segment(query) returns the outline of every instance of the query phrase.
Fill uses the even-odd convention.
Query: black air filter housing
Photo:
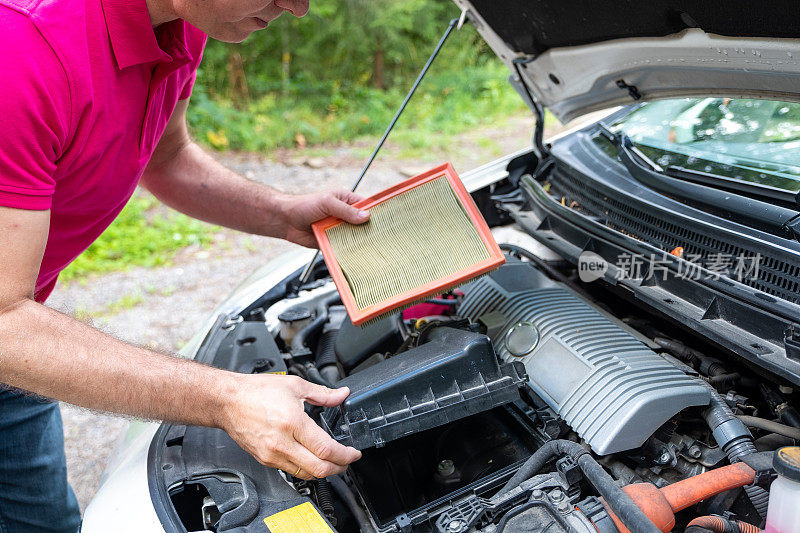
[[[441,326],[430,332],[428,342],[343,379],[337,385],[350,387],[351,393],[341,406],[327,409],[323,414],[323,424],[336,440],[359,449],[382,446],[387,442],[478,413],[520,398],[519,388],[525,385],[527,378],[523,366],[518,363],[500,365],[490,339],[485,335]]]
[[[372,355],[376,353],[394,352],[399,348],[403,341],[398,322],[398,317],[392,315],[364,326],[354,326],[350,318],[346,317],[336,337],[334,348],[336,356],[346,371],[350,371]]]

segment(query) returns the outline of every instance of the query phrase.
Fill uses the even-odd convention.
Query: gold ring
[[[296,477],[297,477],[300,472],[301,472],[301,468],[299,466],[296,472],[295,472],[293,476]]]

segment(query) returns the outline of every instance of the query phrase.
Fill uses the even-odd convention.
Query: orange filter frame
[[[312,228],[329,271],[337,287],[345,307],[354,325],[360,325],[398,308],[407,306],[430,296],[438,294],[497,268],[505,262],[505,258],[494,239],[489,228],[480,212],[451,165],[447,162],[424,173],[401,182],[377,194],[353,204],[357,208],[369,210],[378,205],[422,185],[439,178],[445,177],[454,194],[476,231],[488,254],[488,258],[452,273],[363,308],[359,307],[350,284],[341,267],[327,234],[328,230],[345,222],[333,216],[312,224]],[[436,211],[426,212],[426,216],[436,216]],[[415,213],[408,213],[412,218]],[[441,252],[446,255],[446,249]]]

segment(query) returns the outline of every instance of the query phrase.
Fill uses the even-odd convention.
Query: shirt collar
[[[169,55],[160,48],[150,18],[145,0],[101,0],[106,23],[113,51],[119,68],[123,69],[135,65],[172,59]]]

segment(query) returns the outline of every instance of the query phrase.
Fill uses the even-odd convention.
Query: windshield
[[[794,192],[800,191],[800,104],[776,101],[720,98],[666,100],[643,104],[615,124],[612,129],[623,131],[652,161],[665,168],[672,166],[708,173]]]

